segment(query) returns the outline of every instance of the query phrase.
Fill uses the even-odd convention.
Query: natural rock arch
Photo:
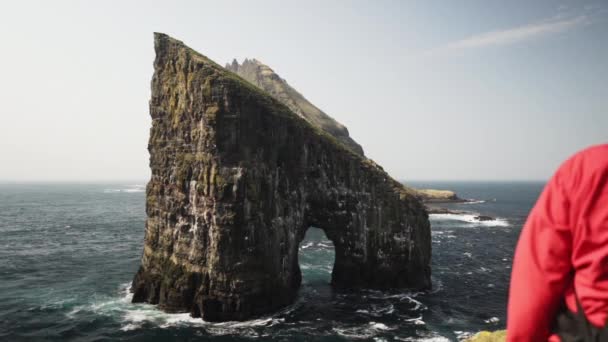
[[[298,263],[302,276],[301,285],[307,283],[312,286],[321,285],[330,285],[332,272],[335,264],[335,247],[332,241],[330,241],[325,232],[319,228],[311,226],[306,230],[304,239],[300,242],[298,250]],[[305,272],[310,274],[305,276]],[[331,244],[328,247],[327,243]]]
[[[301,281],[298,259],[298,247],[309,226],[322,228],[335,247],[335,263],[331,284],[337,288],[430,288],[430,228],[426,211],[410,190],[391,178],[375,163],[351,151],[325,132],[311,125],[265,93],[176,40],[162,34],[155,34],[156,55],[150,110],[153,121],[149,144],[152,177],[147,187],[147,220],[142,264],[133,281],[133,301],[158,304],[162,309],[173,312],[187,311],[211,321],[242,320],[272,311],[293,301]]]

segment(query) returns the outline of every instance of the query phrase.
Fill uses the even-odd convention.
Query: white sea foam
[[[340,335],[349,339],[370,339],[378,332],[372,329],[367,326],[357,326],[353,327],[338,328],[334,327],[332,330]]]
[[[373,322],[369,322],[370,327],[376,330],[384,330],[384,331],[388,330],[392,330],[394,328],[389,328],[389,327],[382,323]]]
[[[300,250],[306,249],[314,245],[313,244],[312,242],[311,242],[307,242],[309,243],[306,243],[301,246],[300,245]]]
[[[500,321],[499,318],[495,317],[491,317],[490,319],[484,320],[484,322],[489,324],[490,323],[498,323]]]
[[[475,334],[471,332],[461,331],[454,331],[454,332],[457,337],[458,341],[463,341],[468,339],[474,335]]]
[[[486,200],[481,200],[471,199],[461,203],[459,204],[481,204],[486,202]]]
[[[79,314],[88,313],[110,317],[121,322],[121,331],[129,331],[147,328],[153,326],[163,329],[182,326],[203,328],[205,333],[216,336],[229,335],[237,335],[242,337],[255,338],[265,337],[264,332],[257,328],[285,324],[285,316],[298,308],[302,304],[300,299],[296,303],[270,316],[260,318],[247,321],[237,321],[216,323],[212,322],[206,322],[199,318],[193,318],[187,313],[172,314],[163,312],[153,305],[147,304],[135,304],[131,303],[133,295],[130,291],[130,283],[121,285],[121,291],[119,296],[99,298],[88,304],[75,307],[67,314],[67,318],[76,319]],[[349,339],[370,339],[383,332],[394,330],[395,328],[379,322],[371,321],[366,324],[348,327],[336,327],[332,330],[340,335]],[[415,305],[414,311],[425,307],[422,303],[413,298],[418,293],[397,293],[389,294],[378,291],[369,291],[368,298],[379,298],[410,302]],[[394,305],[390,304],[371,308],[367,310],[357,310],[361,314],[381,313],[386,314],[394,312]],[[404,321],[419,325],[425,324],[421,317],[406,319]],[[444,341],[435,339],[423,339],[427,341]]]
[[[394,339],[399,341],[418,342],[450,342],[450,339],[447,338],[443,336],[437,335],[433,335],[435,336],[423,337],[404,337],[406,338],[400,337],[394,337]]]
[[[422,316],[414,318],[406,319],[404,321],[415,324],[416,325],[425,325],[426,323],[422,320]]]
[[[206,322],[199,318],[192,318],[189,313],[180,313],[174,314],[163,312],[153,305],[147,304],[131,304],[132,296],[129,283],[122,286],[121,296],[102,299],[86,305],[76,307],[66,315],[69,319],[75,319],[78,314],[82,312],[92,312],[99,315],[112,317],[121,321],[122,325],[120,329],[124,331],[134,330],[142,328],[146,324],[153,325],[162,328],[167,328],[179,326],[194,326],[204,328],[207,333],[214,335],[224,335],[237,334],[248,337],[260,337],[259,333],[253,330],[254,327],[267,326],[272,326],[283,322],[285,318],[273,317],[268,317],[245,321],[235,321],[218,323],[212,322]],[[276,314],[283,315],[295,309],[293,307],[289,307]]]
[[[467,224],[466,226],[473,227],[483,226],[490,227],[505,227],[510,226],[509,222],[503,218],[496,218],[493,220],[482,221],[477,219],[475,214],[454,214],[450,213],[448,214],[430,214],[429,216],[432,221],[456,221],[463,222]]]

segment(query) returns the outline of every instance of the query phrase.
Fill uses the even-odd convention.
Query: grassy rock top
[[[506,334],[507,334],[506,330],[501,330],[493,332],[483,331],[476,334],[472,337],[466,340],[465,342],[502,342],[506,341]]]
[[[451,201],[460,199],[454,191],[446,190],[424,189],[417,189],[416,191],[420,198],[425,201]]]

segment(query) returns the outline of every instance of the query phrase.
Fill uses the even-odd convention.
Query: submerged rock
[[[393,179],[372,161],[346,148],[326,132],[295,114],[286,106],[261,90],[167,35],[155,33],[155,58],[150,111],[153,121],[148,145],[152,175],[147,187],[147,218],[142,263],[132,283],[133,301],[152,303],[169,312],[187,312],[210,321],[242,320],[273,311],[294,301],[301,281],[298,259],[298,247],[309,226],[322,228],[335,247],[335,261],[331,283],[336,288],[400,288],[427,289],[431,287],[430,276],[431,241],[428,214],[412,191]]]

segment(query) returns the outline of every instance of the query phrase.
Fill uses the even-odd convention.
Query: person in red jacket
[[[608,341],[608,335],[606,326],[608,315],[608,144],[591,147],[578,153],[562,164],[545,187],[522,230],[515,252],[509,293],[507,327],[507,341]]]

